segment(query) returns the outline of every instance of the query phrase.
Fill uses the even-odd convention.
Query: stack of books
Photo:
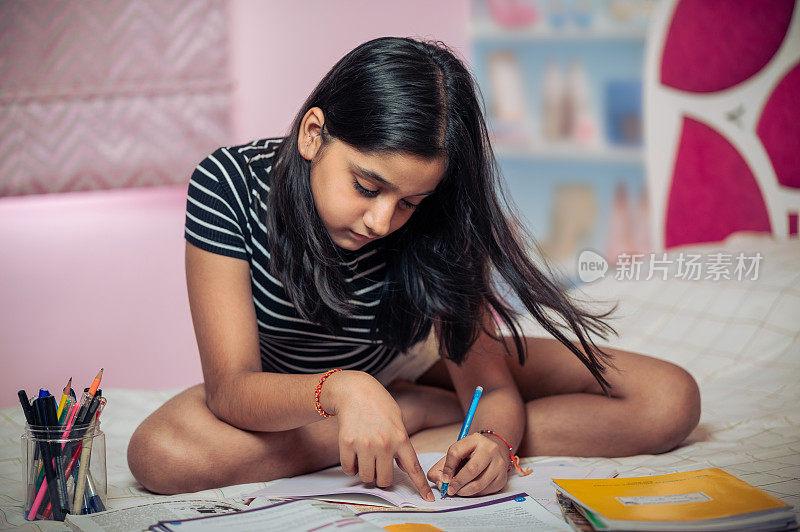
[[[607,479],[552,479],[559,499],[570,502],[574,508],[562,504],[565,519],[577,530],[607,531],[626,530],[657,531],[777,531],[798,529],[792,506],[718,468],[711,468],[684,472],[651,476]]]

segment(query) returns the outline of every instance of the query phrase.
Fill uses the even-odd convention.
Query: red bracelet
[[[323,383],[328,377],[334,373],[343,370],[339,369],[331,369],[324,374],[321,378],[315,389],[315,407],[317,411],[321,416],[326,417],[331,417],[336,414],[330,414],[324,411],[320,403],[320,395]]]
[[[517,471],[520,475],[525,476],[533,472],[531,468],[524,469],[520,466],[519,461],[519,457],[514,455],[512,446],[501,436],[495,432],[491,430],[481,430],[479,434],[487,434],[495,436],[501,440],[508,448],[510,456],[510,463],[508,469],[509,472],[513,466]]]

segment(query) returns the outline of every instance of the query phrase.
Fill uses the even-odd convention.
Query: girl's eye
[[[364,187],[360,184],[356,178],[354,178],[353,183],[354,188],[361,194],[367,197],[376,197],[379,191],[375,190],[371,190]]]
[[[356,178],[354,178],[353,183],[354,188],[362,195],[371,198],[377,196],[380,190],[374,190],[368,189],[362,186]],[[418,205],[405,200],[400,201],[404,207],[408,209],[414,209],[418,207]]]

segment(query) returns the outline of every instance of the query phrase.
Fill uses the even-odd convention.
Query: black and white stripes
[[[263,371],[286,373],[317,373],[336,367],[365,371],[374,375],[386,366],[396,355],[396,351],[370,339],[370,332],[386,269],[385,256],[378,240],[357,251],[342,250],[346,261],[341,263],[346,280],[352,286],[354,297],[351,301],[360,309],[347,318],[344,329],[348,336],[336,336],[314,323],[302,319],[288,299],[281,282],[269,273],[270,254],[267,245],[266,226],[257,213],[266,211],[266,197],[269,192],[269,175],[275,150],[284,138],[260,139],[248,144],[218,149],[199,164],[190,178],[187,201],[185,237],[188,242],[207,251],[249,261],[251,284],[258,326]]]

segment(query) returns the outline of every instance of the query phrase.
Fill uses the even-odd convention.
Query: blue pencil
[[[478,403],[483,391],[482,386],[476,386],[472,400],[461,429],[457,441],[463,438],[468,434]],[[449,483],[443,483],[440,490],[440,493],[443,499],[447,494]]]

